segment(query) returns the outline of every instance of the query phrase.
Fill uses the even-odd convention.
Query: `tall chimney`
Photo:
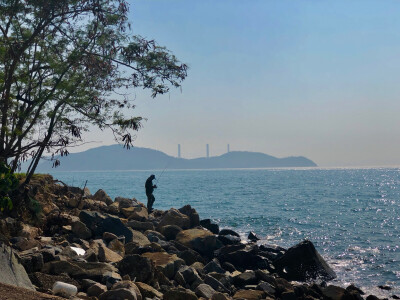
[[[206,157],[209,158],[209,144],[207,144],[206,147]]]
[[[231,145],[227,144],[227,153],[231,152],[230,151],[230,146]]]
[[[181,158],[181,146],[182,145],[178,144],[178,158]]]

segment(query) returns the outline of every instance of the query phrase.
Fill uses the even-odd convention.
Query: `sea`
[[[329,169],[317,168],[306,169],[239,169],[193,170],[113,171],[79,172],[52,172],[53,176],[67,184],[82,187],[87,186],[93,194],[99,189],[103,189],[113,198],[118,196],[134,198],[146,204],[144,184],[148,176],[155,173],[157,188],[154,193],[156,199],[154,208],[159,209],[179,208],[187,204],[195,208],[202,219],[210,218],[222,228],[230,228],[240,233],[245,240],[251,230],[261,238],[260,244],[274,244],[288,248],[306,239],[312,241],[319,252],[337,273],[337,279],[329,283],[346,287],[352,283],[364,290],[367,294],[374,294],[380,297],[400,296],[400,168]],[[382,290],[379,285],[389,286],[391,290]]]

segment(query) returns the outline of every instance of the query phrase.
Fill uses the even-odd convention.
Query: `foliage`
[[[13,208],[13,204],[11,199],[10,197],[10,193],[15,190],[18,186],[19,182],[16,176],[12,173],[10,168],[5,164],[0,162],[0,210],[3,211],[6,209],[10,210]]]
[[[132,88],[141,88],[150,90],[153,97],[168,92],[171,86],[178,88],[187,75],[187,66],[179,62],[175,56],[152,40],[130,35],[130,26],[127,19],[128,5],[125,0],[0,0],[0,160],[11,166],[11,171],[15,172],[23,161],[32,159],[27,174],[26,183],[30,180],[44,151],[56,155],[68,155],[68,147],[84,142],[82,138],[82,132],[87,130],[91,124],[102,129],[111,129],[117,141],[123,142],[128,149],[135,137],[131,134],[141,127],[142,117],[131,115],[134,108],[132,96]],[[58,165],[59,161],[55,160],[53,165]]]

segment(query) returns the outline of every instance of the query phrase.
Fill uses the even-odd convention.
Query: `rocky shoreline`
[[[137,300],[146,299],[186,300],[197,299],[280,299],[284,300],[307,299],[363,299],[374,300],[378,297],[365,294],[353,285],[343,288],[326,283],[336,277],[335,273],[318,253],[310,240],[287,249],[274,245],[257,245],[257,235],[249,234],[248,240],[242,241],[238,233],[229,229],[222,229],[208,219],[202,221],[194,208],[188,205],[178,209],[172,208],[166,211],[156,210],[149,214],[144,204],[134,199],[117,197],[114,201],[101,189],[92,195],[89,190],[71,187],[55,182],[50,175],[41,175],[34,180],[29,188],[30,196],[40,209],[31,209],[31,213],[8,216],[4,214],[0,216],[0,283],[31,290],[72,299],[133,299]],[[24,299],[45,299],[38,294]]]

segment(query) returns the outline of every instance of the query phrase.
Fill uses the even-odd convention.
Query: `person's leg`
[[[147,207],[148,211],[150,211],[152,207],[152,195],[150,194],[151,195],[147,195]]]
[[[151,204],[150,203],[150,208],[148,210],[150,213],[152,211],[154,202],[155,202],[155,198],[153,194],[152,194],[150,198]]]

